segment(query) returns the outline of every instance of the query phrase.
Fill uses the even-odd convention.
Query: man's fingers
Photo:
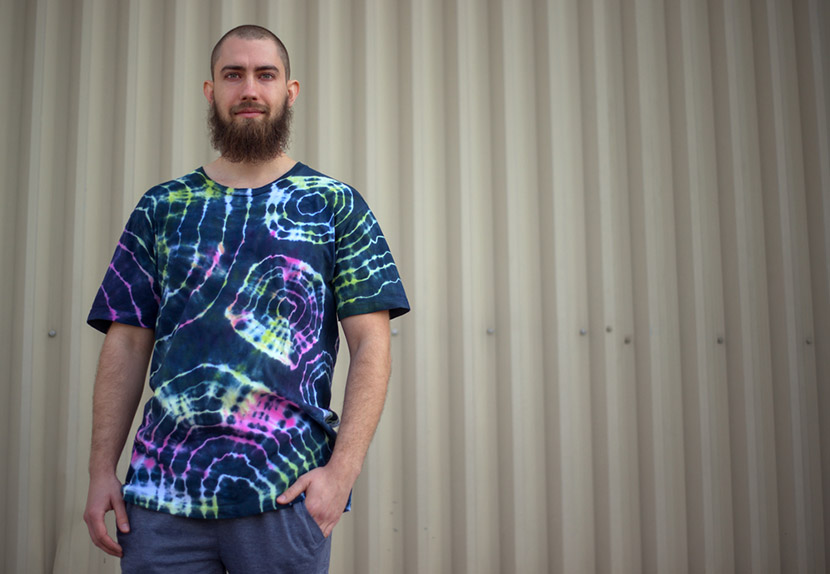
[[[303,474],[300,478],[287,489],[277,498],[277,502],[281,504],[287,504],[294,500],[299,494],[305,491],[308,485],[308,480],[307,475]]]
[[[130,530],[129,522],[125,505],[123,499],[120,497],[113,501],[113,505],[116,519],[116,527],[123,533],[128,533]]]
[[[121,546],[117,543],[110,537],[108,533],[105,533],[102,539],[100,539],[100,544],[97,544],[100,548],[109,554],[114,556],[121,557],[123,556],[123,552]]]
[[[95,517],[88,521],[87,525],[93,542],[97,547],[114,556],[121,557],[123,553],[120,545],[118,544],[109,536],[104,519],[104,515],[99,517]]]
[[[293,501],[304,489],[300,489],[297,482],[290,487],[281,495],[278,497],[277,502],[281,504],[287,504]]]

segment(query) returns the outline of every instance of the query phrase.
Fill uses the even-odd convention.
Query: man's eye
[[[269,80],[274,79],[274,74],[270,73],[265,73],[260,76],[262,79]]]
[[[228,79],[237,79],[240,77],[238,73],[232,72],[227,74],[226,74],[225,78]]]

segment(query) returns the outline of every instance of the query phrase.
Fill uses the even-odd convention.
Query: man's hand
[[[312,470],[300,476],[277,500],[279,504],[288,504],[305,491],[306,496],[305,501],[306,508],[327,539],[342,516],[348,502],[349,495],[355,479],[331,466],[326,465]]]
[[[89,530],[90,536],[94,544],[109,554],[119,557],[123,556],[122,547],[108,534],[105,522],[105,516],[107,512],[115,510],[117,529],[124,533],[129,532],[129,524],[121,490],[121,484],[114,475],[98,477],[91,477],[86,508],[84,518]]]

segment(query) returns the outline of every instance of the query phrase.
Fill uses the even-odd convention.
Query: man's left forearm
[[[276,501],[281,504],[288,504],[304,492],[306,507],[327,538],[342,515],[352,488],[360,472],[383,409],[391,367],[389,317],[388,311],[349,317],[341,321],[346,337],[350,353],[350,364],[344,398],[344,404],[339,432],[331,458],[325,466],[313,469],[299,477]]]
[[[346,384],[341,422],[335,447],[329,464],[355,480],[361,471],[363,462],[376,429],[384,406],[391,366],[388,312],[346,318],[342,323],[350,349],[350,365]]]

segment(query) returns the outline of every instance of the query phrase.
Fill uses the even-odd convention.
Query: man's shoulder
[[[195,191],[204,188],[209,181],[204,172],[203,168],[199,167],[183,175],[173,179],[156,184],[145,193],[151,195],[163,195],[172,191],[191,190]]]
[[[200,167],[190,172],[174,179],[162,182],[152,186],[143,193],[139,202],[139,207],[179,200],[191,198],[202,193],[210,188],[210,181]]]
[[[336,210],[341,218],[345,213],[362,212],[369,209],[365,200],[357,189],[350,184],[303,164],[299,163],[286,175],[283,180],[292,193],[298,193],[302,196],[309,194],[316,194],[325,198],[328,205]]]
[[[328,188],[340,191],[356,192],[355,188],[345,182],[321,172],[303,163],[298,162],[294,169],[290,170],[286,176],[292,183],[303,182],[307,187]]]

